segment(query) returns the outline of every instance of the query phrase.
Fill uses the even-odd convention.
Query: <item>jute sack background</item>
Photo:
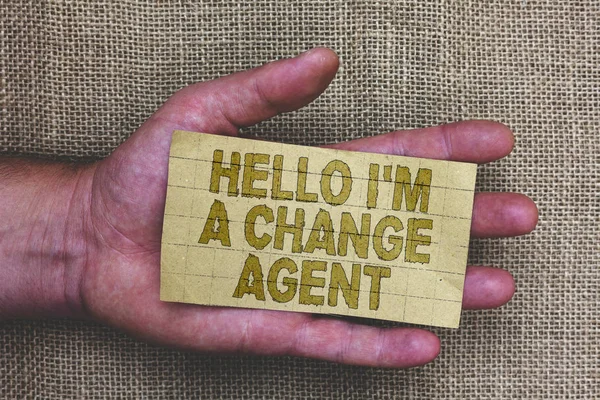
[[[516,151],[507,159],[481,168],[477,189],[521,191],[535,198],[540,208],[540,224],[535,234],[515,239],[474,240],[470,255],[471,263],[503,266],[514,274],[519,288],[512,302],[501,310],[464,312],[460,330],[436,330],[443,340],[443,352],[433,364],[417,369],[398,371],[343,366],[301,359],[211,356],[183,353],[145,345],[109,328],[75,321],[21,321],[0,324],[0,395],[7,398],[181,398],[187,396],[214,398],[294,397],[365,398],[373,396],[444,399],[600,398],[599,270],[600,264],[600,7],[597,1],[548,0],[478,1],[297,1],[287,0],[227,1],[46,1],[0,0],[0,121],[2,153],[95,160],[110,153],[173,92],[182,86],[292,55],[320,44],[335,49],[343,60],[340,73],[325,95],[305,110],[277,118],[246,131],[270,139],[311,145],[470,118],[485,118],[506,122],[517,133]]]

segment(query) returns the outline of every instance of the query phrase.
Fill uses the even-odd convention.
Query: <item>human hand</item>
[[[432,361],[440,351],[440,342],[434,334],[418,328],[376,328],[338,319],[301,313],[200,306],[159,301],[160,251],[170,141],[173,130],[184,130],[236,136],[239,128],[252,125],[281,113],[297,110],[315,99],[330,83],[338,69],[338,58],[328,49],[315,49],[293,59],[284,60],[215,80],[186,87],[174,95],[107,159],[86,168],[78,175],[74,198],[82,202],[80,231],[85,239],[84,250],[66,269],[65,288],[71,307],[92,318],[154,343],[195,351],[303,356],[351,364],[390,367],[406,367],[419,365]],[[413,131],[401,131],[329,146],[342,149],[482,163],[493,161],[510,153],[513,145],[513,135],[505,125],[484,121],[468,121]],[[507,193],[478,193],[475,198],[471,234],[477,237],[513,236],[530,232],[537,223],[537,210],[533,202],[523,195]],[[464,289],[463,308],[496,308],[508,301],[514,293],[514,282],[509,273],[495,267],[468,267]]]

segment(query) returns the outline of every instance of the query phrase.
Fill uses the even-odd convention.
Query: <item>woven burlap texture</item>
[[[302,1],[282,0],[230,1],[46,1],[0,0],[0,107],[2,153],[74,158],[97,159],[110,153],[173,92],[183,86],[292,55],[318,45],[329,46],[339,54],[343,65],[331,88],[319,100],[302,111],[282,116],[245,131],[269,139],[313,145],[371,135],[396,129],[419,127],[472,118],[494,119],[508,124],[517,134],[516,150],[507,159],[479,168],[478,190],[524,192],[538,202],[541,222],[534,234],[514,239],[474,240],[470,254],[471,263],[499,265],[513,272],[518,288],[512,303],[498,310],[464,312],[460,330],[436,329],[443,342],[442,354],[434,363],[422,368],[400,371],[344,366],[302,359],[205,356],[152,347],[105,327],[74,321],[14,322],[0,324],[0,395],[7,398],[178,398],[191,397],[222,398],[367,398],[375,396],[428,399],[600,398],[599,374],[600,204],[600,9],[597,1],[548,0],[440,1]]]

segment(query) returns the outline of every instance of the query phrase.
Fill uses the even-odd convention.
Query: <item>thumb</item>
[[[174,130],[184,130],[217,134],[236,135],[239,128],[253,125],[279,114],[296,110],[312,102],[327,88],[337,71],[339,63],[337,55],[331,50],[324,48],[314,48],[294,58],[275,61],[253,69],[237,73],[214,80],[199,83],[183,88],[172,96],[124,145],[122,150],[129,152],[143,151],[145,153],[151,150],[155,162],[157,157],[167,161],[171,135]],[[148,159],[148,154],[144,154],[142,159]]]
[[[253,125],[278,114],[295,110],[311,102],[325,90],[337,72],[339,60],[333,51],[323,48],[316,48],[291,59],[279,60],[251,70],[237,73],[218,79],[191,85],[177,92],[107,159],[102,162],[96,173],[94,191],[102,196],[94,196],[102,201],[101,210],[112,210],[108,223],[112,226],[133,226],[139,229],[134,235],[155,237],[161,225],[167,181],[168,158],[172,132],[176,130],[186,130],[218,134],[235,135],[240,127]]]
[[[188,86],[177,93],[154,115],[170,128],[182,129],[215,134],[235,134],[239,128],[253,125],[281,113],[297,110],[313,101],[327,88],[337,71],[339,62],[335,52],[325,48],[315,48],[294,58],[276,61],[254,69],[237,73],[215,80]]]

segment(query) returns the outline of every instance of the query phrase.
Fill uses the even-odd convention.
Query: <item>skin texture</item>
[[[236,136],[239,128],[252,125],[281,113],[295,110],[311,102],[329,85],[338,68],[338,57],[328,49],[314,49],[295,58],[277,61],[258,68],[186,87],[174,95],[107,159],[92,165],[71,166],[16,160],[0,160],[0,201],[8,206],[0,210],[0,302],[0,318],[68,316],[93,319],[118,328],[144,340],[164,345],[195,351],[303,356],[350,364],[386,367],[407,367],[421,365],[433,360],[440,351],[439,339],[428,331],[416,328],[377,328],[339,319],[300,313],[198,306],[159,302],[160,243],[166,188],[168,156],[171,134],[176,129]],[[484,163],[501,158],[510,153],[514,143],[513,135],[505,125],[488,121],[466,121],[432,128],[397,132],[329,146],[342,149]],[[515,236],[530,232],[537,224],[537,209],[530,199],[520,194],[502,193],[478,193],[475,198],[472,235],[479,237]],[[514,281],[509,273],[495,267],[468,267],[465,283],[463,307],[473,309],[497,307],[507,302],[514,294]]]

